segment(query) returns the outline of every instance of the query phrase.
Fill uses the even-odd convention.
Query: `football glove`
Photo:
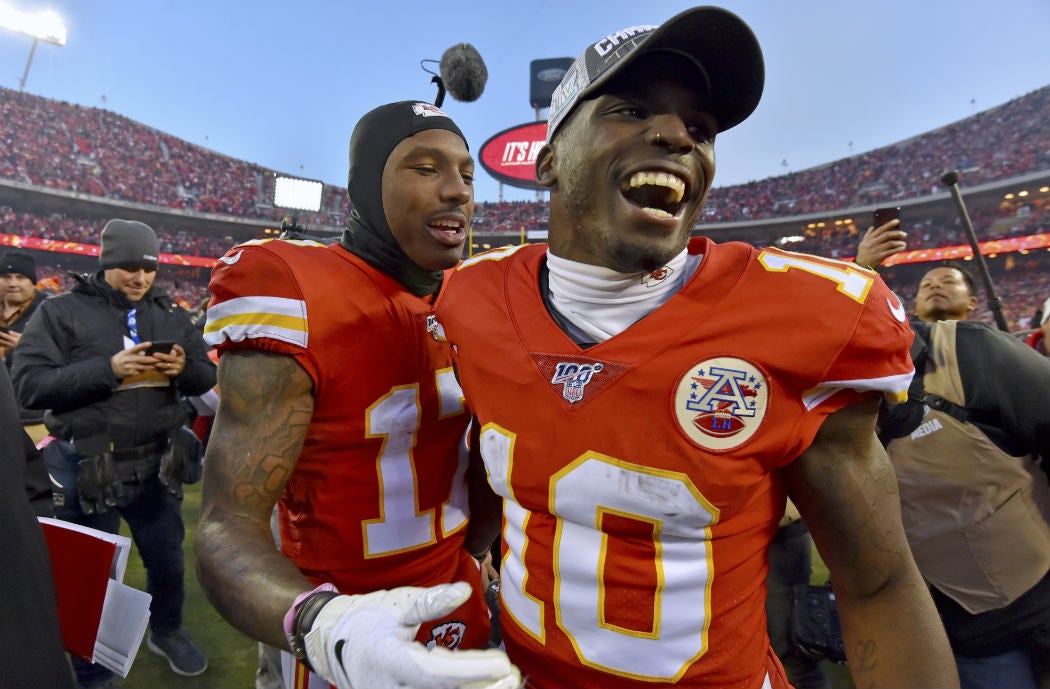
[[[520,672],[500,650],[469,650],[453,651],[440,647],[428,649],[414,639],[420,624],[449,614],[469,599],[472,590],[470,584],[460,582],[427,588],[405,587],[359,595],[338,595],[323,605],[303,638],[307,659],[314,671],[340,689],[406,688],[417,689],[518,689],[522,684]]]

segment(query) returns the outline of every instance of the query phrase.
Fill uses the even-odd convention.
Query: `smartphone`
[[[170,341],[165,341],[161,340],[152,342],[147,353],[151,355],[159,353],[170,354],[176,342]]]
[[[887,207],[875,209],[873,216],[873,227],[877,228],[884,225],[892,220],[900,218],[900,207]]]
[[[10,332],[9,328],[5,326],[0,326],[0,333],[4,333],[5,334]]]

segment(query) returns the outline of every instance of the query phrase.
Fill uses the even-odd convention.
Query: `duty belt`
[[[112,451],[118,476],[122,482],[133,482],[138,483],[158,476],[162,454],[168,445],[164,439],[146,444],[127,448],[116,449]]]

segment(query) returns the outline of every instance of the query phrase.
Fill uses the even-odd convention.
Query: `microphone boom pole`
[[[446,88],[443,80],[441,76],[435,75],[431,78],[431,82],[437,85],[438,92],[434,102],[435,107],[441,108],[446,94]]]
[[[993,283],[984,258],[981,253],[977,237],[969,216],[963,199],[957,185],[959,178],[959,172],[955,169],[942,174],[940,179],[949,189],[970,244],[976,261],[979,267],[980,274],[987,293],[987,304],[992,313],[998,328],[1004,332],[1010,332],[1002,311],[1002,305],[1000,297],[996,294]]]

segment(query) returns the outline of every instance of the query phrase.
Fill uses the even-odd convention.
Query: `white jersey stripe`
[[[840,390],[851,389],[863,392],[870,391],[880,391],[891,401],[900,402],[906,399],[907,391],[912,379],[914,371],[903,374],[899,374],[880,378],[834,381],[827,381],[819,384],[804,393],[802,400],[807,410],[811,410]]]
[[[308,340],[308,323],[305,301],[275,297],[252,296],[230,299],[208,308],[204,339],[209,345],[215,346],[227,339],[234,341],[267,337],[287,342],[306,348]]]

